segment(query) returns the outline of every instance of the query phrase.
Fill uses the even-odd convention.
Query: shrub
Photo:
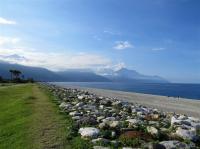
[[[147,132],[147,127],[143,125],[138,125],[136,128],[137,131],[139,131],[147,133],[148,131]]]
[[[79,127],[78,129],[77,125],[73,124],[73,121],[70,121],[72,122],[68,122],[70,123],[68,127],[67,128],[67,139],[69,140],[73,139],[73,138],[78,136],[78,131]]]
[[[129,124],[129,122],[128,121],[124,121],[121,123],[121,127],[124,128],[128,128]]]
[[[120,137],[120,141],[123,146],[126,146],[137,147],[141,145],[141,140],[138,138],[133,139],[131,138]]]
[[[75,149],[92,149],[93,147],[93,145],[87,140],[83,140],[83,139],[79,137],[76,137],[72,140],[71,144],[72,142],[72,148]]]
[[[169,138],[168,134],[163,132],[159,132],[157,136],[154,138],[160,141],[168,140]]]
[[[103,131],[102,130],[100,134],[103,138],[110,139],[112,138],[112,131],[110,130],[104,130]]]

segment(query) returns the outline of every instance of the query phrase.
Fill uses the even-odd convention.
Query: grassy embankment
[[[48,91],[40,87],[36,84],[23,84],[21,85],[12,85],[0,86],[0,149],[30,149],[53,148],[71,148],[67,139],[68,135],[67,130],[71,123],[64,114],[60,113],[58,107],[55,103],[54,98]]]

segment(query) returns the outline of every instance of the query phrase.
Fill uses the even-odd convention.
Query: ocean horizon
[[[92,88],[103,89],[115,90],[120,91],[131,92],[148,94],[165,96],[174,97],[176,97],[200,100],[200,84],[191,84],[171,83],[131,83],[111,82],[50,82],[52,83],[59,86],[63,87],[72,86],[76,86]]]

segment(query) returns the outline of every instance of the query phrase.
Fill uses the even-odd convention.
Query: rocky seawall
[[[76,131],[83,139],[87,139],[93,143],[94,149],[98,149],[121,148],[125,149],[140,148],[159,149],[186,148],[184,149],[193,148],[198,148],[200,145],[200,121],[198,118],[192,117],[189,115],[185,115],[172,112],[166,112],[140,104],[123,100],[117,98],[101,96],[93,93],[86,90],[70,88],[64,88],[49,84],[45,84],[52,93],[56,96],[59,103],[59,107],[62,111],[71,116],[74,122],[75,127],[74,131]]]
[[[144,105],[148,107],[156,108],[166,112],[173,112],[181,114],[186,114],[191,116],[196,117],[200,119],[200,100],[189,99],[183,98],[155,95],[138,93],[121,91],[111,90],[103,89],[91,88],[76,86],[67,85],[63,87],[70,88],[75,88],[80,90],[84,90],[97,95],[98,96],[110,97],[112,98],[114,97],[121,100],[139,104]]]

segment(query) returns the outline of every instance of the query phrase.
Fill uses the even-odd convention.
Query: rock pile
[[[175,148],[199,148],[197,147],[200,143],[200,138],[199,134],[200,130],[200,120],[196,118],[178,114],[159,111],[158,109],[152,108],[147,107],[142,105],[130,103],[114,98],[100,97],[96,95],[83,90],[74,89],[70,88],[63,88],[52,85],[47,85],[49,89],[58,99],[60,109],[70,115],[74,122],[81,137],[85,139],[89,139],[94,144],[94,148],[108,148],[111,146],[115,148],[121,147],[122,148],[131,148],[135,147],[150,148],[164,148],[168,149]]]

